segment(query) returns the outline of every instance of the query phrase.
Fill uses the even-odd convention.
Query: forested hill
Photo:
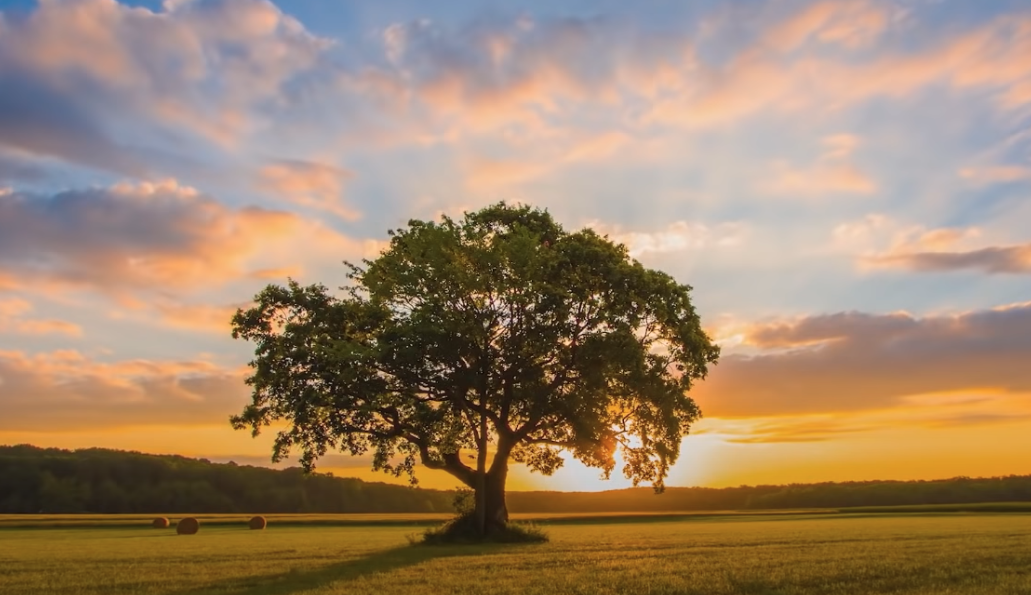
[[[299,468],[280,470],[229,463],[221,464],[173,455],[152,455],[107,449],[59,450],[20,445],[0,447],[0,513],[222,513],[251,512],[282,513],[451,512],[453,495],[445,491],[415,490],[405,486],[368,482],[352,478],[339,478],[324,474],[305,476]]]
[[[72,451],[24,446],[0,446],[0,513],[280,513],[451,512],[452,492],[427,490],[320,474],[306,477],[298,468],[280,470],[231,464],[219,464],[183,457],[98,449]],[[858,506],[979,503],[984,502],[1031,502],[1031,475],[981,479],[959,478],[931,481],[880,481],[721,488],[670,488],[658,496],[649,487],[593,493],[583,492],[509,492],[509,510],[523,513],[620,512],[805,508],[834,508]]]

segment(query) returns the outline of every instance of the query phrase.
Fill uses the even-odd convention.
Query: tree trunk
[[[494,470],[486,475],[485,498],[485,535],[505,529],[509,519],[506,502],[505,491],[507,475],[507,466],[501,470]]]
[[[475,510],[477,529],[481,536],[485,536],[488,532],[487,497],[487,487],[488,481],[486,465],[487,457],[487,435],[486,417],[481,406],[477,463],[475,494],[476,506]]]
[[[505,529],[509,520],[506,499],[506,487],[508,467],[506,450],[506,456],[501,460],[496,459],[487,472],[482,474],[478,474],[475,483],[476,519],[478,528],[482,537]]]

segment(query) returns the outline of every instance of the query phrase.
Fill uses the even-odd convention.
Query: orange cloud
[[[817,162],[808,168],[795,168],[785,163],[776,163],[774,179],[761,184],[760,189],[777,195],[808,196],[821,196],[829,194],[869,194],[875,192],[877,187],[874,181],[847,161],[860,141],[854,135],[840,134],[827,137],[822,141],[826,148]]]
[[[996,165],[998,166],[975,167],[965,168],[961,169],[959,173],[962,178],[978,185],[986,185],[1013,182],[1031,179],[1031,168],[1023,166],[1013,165]]]
[[[1024,57],[1031,54],[1031,16],[1022,14],[1004,16],[974,31],[907,54],[883,54],[875,58],[858,51],[893,23],[891,17],[872,3],[844,2],[816,4],[770,28],[770,33],[752,47],[741,52],[722,69],[702,70],[699,83],[684,87],[683,92],[654,101],[643,121],[692,127],[719,125],[763,111],[828,112],[872,98],[905,96],[936,82],[958,90],[978,88],[994,92],[1001,109],[1013,109],[1027,104],[1031,63]],[[841,43],[847,51],[855,52],[852,60],[828,60],[814,48],[805,47],[806,40]],[[859,11],[867,16],[852,21],[848,11]],[[830,26],[830,14],[842,17]]]
[[[942,251],[930,252],[893,253],[863,258],[862,262],[869,266],[895,268],[921,272],[944,272],[966,270],[972,270],[992,274],[1018,274],[1031,273],[1031,243],[1028,244],[985,248],[963,252],[946,252]]]
[[[882,250],[885,244],[891,245],[890,250],[901,250],[905,251],[942,249],[944,247],[953,247],[958,243],[979,237],[982,233],[978,228],[960,229],[937,229],[929,230],[921,225],[905,225],[884,214],[872,213],[859,220],[843,223],[835,227],[832,233],[835,247],[853,253],[875,254]]]
[[[810,169],[794,169],[787,166],[780,166],[776,179],[764,187],[768,191],[779,195],[816,196],[831,194],[870,194],[876,191],[877,187],[873,181],[853,166],[841,164],[828,166],[823,165]]]
[[[527,181],[553,170],[552,165],[544,162],[511,161],[476,158],[469,163],[466,181],[474,189],[480,189],[512,185]]]
[[[139,114],[178,131],[187,129],[223,145],[234,145],[251,130],[254,120],[251,109],[260,102],[275,102],[284,95],[283,87],[300,73],[314,69],[332,42],[309,34],[297,20],[283,13],[274,3],[262,0],[216,0],[201,2],[165,2],[160,11],[126,5],[114,0],[43,0],[28,15],[0,20],[0,52],[15,70],[34,74],[33,87],[41,86],[39,81],[59,81],[65,94],[89,94],[94,104],[115,106],[112,113],[120,118]],[[59,147],[49,146],[45,153],[60,152]]]
[[[893,268],[922,272],[942,272],[967,270],[993,274],[1018,274],[1031,272],[1031,243],[1008,243],[996,238],[988,238],[979,242],[984,233],[978,228],[948,228],[928,229],[922,226],[903,226],[883,215],[875,214],[858,221],[838,225],[834,231],[834,241],[837,246],[857,255],[857,261],[862,269]],[[985,246],[988,241],[999,244]]]
[[[616,132],[588,133],[580,132],[539,131],[530,138],[512,137],[507,139],[519,155],[518,159],[492,159],[476,155],[468,159],[466,165],[466,181],[474,192],[519,184],[545,176],[566,166],[581,164],[596,164],[622,154],[627,147],[636,146],[632,138],[625,134]],[[547,142],[541,143],[543,134],[547,134]],[[635,149],[639,151],[644,143],[638,143]]]
[[[290,267],[268,268],[251,271],[248,276],[250,279],[264,280],[283,279],[289,277],[297,277],[302,274],[303,269],[295,265]]]
[[[860,253],[857,260],[862,268],[896,268],[921,272],[940,272],[969,270],[992,274],[1017,274],[1031,272],[1031,244],[1015,244],[998,246],[978,247],[973,242],[983,234],[979,228],[942,228],[929,230],[920,226],[903,228],[883,215],[871,215],[861,221],[839,225],[834,232],[836,242]],[[877,247],[878,237],[891,235],[889,248],[885,249]]]
[[[0,299],[0,333],[7,333],[23,335],[37,335],[58,334],[73,337],[81,337],[82,329],[79,325],[65,321],[50,319],[31,319],[24,316],[33,310],[32,304],[25,300],[17,298]]]
[[[781,52],[788,52],[796,49],[809,41],[837,44],[852,48],[868,45],[887,29],[890,17],[885,7],[872,2],[860,1],[826,1],[814,3],[778,24],[767,33],[763,41],[765,45]]]
[[[337,259],[372,247],[345,237],[317,222],[303,219],[294,214],[251,207],[233,209],[173,180],[157,183],[121,184],[105,189],[70,191],[45,198],[14,193],[0,197],[0,272],[15,279],[24,290],[32,289],[38,284],[89,288],[126,298],[129,293],[142,291],[166,294],[215,287],[237,279],[266,275],[296,269],[298,260],[330,254]]]
[[[899,404],[905,396],[939,392],[988,388],[1008,393],[1031,393],[1031,367],[1023,364],[1031,359],[1031,303],[948,316],[931,316],[919,318],[903,313],[878,315],[853,312],[805,317],[796,320],[759,324],[745,331],[744,343],[764,349],[756,355],[728,355],[714,368],[707,380],[693,389],[707,416],[728,418],[791,415],[881,409]]]
[[[228,337],[231,326],[231,321],[238,308],[246,307],[250,304],[244,303],[221,306],[197,304],[169,303],[155,304],[155,308],[159,314],[162,323],[175,328],[215,333]]]
[[[1008,393],[994,389],[974,389],[962,391],[948,391],[902,397],[895,406],[889,408],[841,413],[807,414],[773,417],[759,417],[747,419],[724,419],[710,418],[692,433],[719,437],[728,443],[753,444],[821,442],[840,441],[853,434],[873,433],[890,428],[915,428],[936,429],[961,427],[966,429],[1003,424],[1017,424],[1031,422],[1031,393]]]
[[[0,351],[0,376],[3,380],[3,401],[4,415],[0,417],[0,431],[53,431],[157,425],[195,425],[228,423],[228,416],[239,412],[247,401],[248,390],[243,382],[244,370],[225,369],[206,361],[169,361],[127,360],[110,363],[92,359],[77,351],[64,350],[32,355],[17,351]]]
[[[446,31],[427,21],[393,24],[382,33],[383,50],[392,68],[368,70],[344,77],[345,85],[391,105],[401,115],[428,110],[440,136],[496,130],[547,129],[545,114],[561,113],[571,105],[597,104],[617,108],[625,95],[653,94],[669,87],[683,85],[682,70],[692,59],[692,43],[683,36],[631,35],[617,23],[603,19],[521,19],[502,25],[482,23],[458,32]],[[616,36],[627,40],[619,45],[611,42]]]
[[[303,161],[281,160],[267,165],[260,170],[257,185],[260,189],[282,197],[289,201],[299,205],[327,211],[349,221],[359,219],[359,213],[343,205],[342,198],[344,184],[351,174],[345,170],[324,164]]]

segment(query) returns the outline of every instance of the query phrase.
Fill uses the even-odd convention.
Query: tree
[[[689,297],[690,287],[630,259],[626,248],[587,228],[571,234],[562,229],[545,210],[499,203],[455,220],[445,216],[439,223],[411,220],[405,229],[389,231],[390,243],[378,257],[359,266],[347,263],[349,284],[335,297],[322,285],[270,285],[256,296],[253,308],[239,310],[233,319],[233,336],[257,344],[249,378],[253,402],[231,420],[236,429],[251,428],[255,435],[271,423],[285,423],[274,442],[273,461],[298,448],[306,471],[331,448],[357,455],[373,452],[373,468],[415,480],[415,465],[446,471],[475,492],[477,526],[481,536],[503,528],[508,519],[504,490],[510,461],[547,475],[562,466],[561,450],[610,477],[618,450],[626,464],[621,471],[635,483],[649,482],[660,492],[689,427],[702,413],[686,392],[718,360],[719,351],[703,330]]]

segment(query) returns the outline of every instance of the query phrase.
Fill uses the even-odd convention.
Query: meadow
[[[248,531],[239,516],[209,516],[196,536],[176,536],[173,529],[150,529],[138,518],[93,517],[94,526],[61,526],[61,517],[0,518],[0,594],[90,594],[197,595],[206,593],[275,595],[326,594],[426,595],[439,593],[472,594],[737,594],[760,595],[831,594],[1031,594],[1031,515],[1008,512],[949,512],[926,509],[922,511],[868,511],[858,514],[823,513],[570,516],[539,519],[551,537],[550,543],[531,545],[455,546],[410,546],[406,538],[435,517],[330,518],[326,515],[271,516],[268,530]]]

